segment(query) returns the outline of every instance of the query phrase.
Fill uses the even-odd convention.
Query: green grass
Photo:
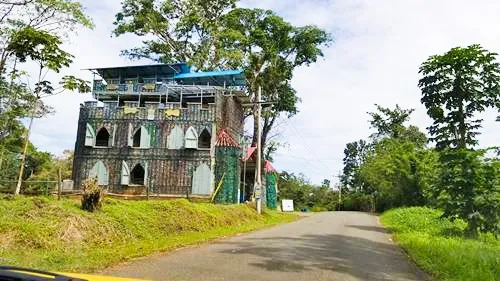
[[[102,211],[92,213],[81,211],[79,201],[69,200],[58,201],[47,197],[22,197],[10,198],[0,198],[0,264],[5,264],[49,270],[80,271],[90,272],[137,257],[203,242],[225,236],[257,229],[297,219],[296,215],[284,214],[267,210],[261,217],[251,208],[245,205],[235,205],[227,206],[202,203],[192,203],[186,200],[156,201],[126,201],[106,198]]]
[[[482,234],[478,239],[468,239],[464,237],[465,222],[461,221],[452,222],[446,219],[440,219],[442,212],[433,209],[422,207],[414,207],[389,210],[380,217],[383,224],[392,231],[397,242],[407,251],[410,256],[421,268],[435,276],[439,280],[488,281],[500,280],[500,241],[489,234]]]

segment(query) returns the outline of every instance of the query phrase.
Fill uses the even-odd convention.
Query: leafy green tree
[[[455,47],[443,55],[432,56],[420,66],[420,73],[424,76],[418,81],[423,95],[421,102],[426,106],[428,115],[435,121],[428,129],[440,152],[440,164],[441,168],[440,179],[434,190],[438,205],[444,209],[444,216],[454,219],[459,218],[464,219],[468,224],[467,233],[472,236],[476,236],[479,231],[499,233],[500,217],[499,205],[500,191],[498,164],[498,159],[485,159],[485,150],[474,151],[473,148],[478,144],[477,137],[483,119],[476,119],[475,115],[490,107],[500,108],[500,65],[496,60],[498,54],[489,52],[478,45],[472,45],[465,48]]]
[[[116,16],[114,35],[118,36],[127,33],[133,33],[139,36],[152,37],[144,42],[144,46],[122,52],[132,58],[147,58],[164,62],[185,61],[200,70],[206,70],[236,68],[244,69],[246,77],[246,88],[250,97],[255,101],[258,88],[262,86],[263,100],[274,102],[269,110],[263,113],[262,120],[254,120],[253,146],[257,139],[257,122],[262,122],[262,143],[264,149],[269,134],[279,115],[283,113],[290,117],[297,112],[296,104],[299,100],[290,83],[294,69],[299,66],[313,63],[324,54],[320,47],[328,45],[331,41],[329,34],[314,26],[295,27],[270,10],[235,8],[236,0],[212,1],[193,0],[183,1],[128,0],[123,2],[122,9]],[[255,116],[256,106],[251,113]]]
[[[468,222],[467,234],[473,237],[477,236],[478,232],[491,232],[496,235],[500,234],[500,160],[497,158],[489,159],[485,157],[487,150],[472,151],[464,149],[456,150],[445,150],[441,152],[441,161],[442,165],[439,183],[434,190],[434,196],[437,198],[439,206],[443,208],[445,217],[456,219],[460,218]]]
[[[250,97],[255,101],[258,88],[262,87],[262,100],[274,102],[269,109],[262,115],[262,142],[264,147],[270,132],[281,112],[290,117],[297,113],[298,98],[290,83],[295,68],[303,65],[307,65],[316,62],[318,58],[323,56],[321,46],[328,46],[331,41],[330,35],[323,30],[311,25],[298,27],[292,25],[270,10],[236,8],[224,15],[221,34],[222,41],[221,46],[225,51],[228,68],[242,68],[245,72],[247,90]],[[254,110],[254,121],[253,144],[257,141],[257,123],[261,120],[255,120],[256,106]]]
[[[370,126],[377,131],[370,136],[375,142],[383,138],[390,138],[406,140],[410,141],[423,146],[427,143],[427,138],[425,134],[419,131],[418,127],[411,125],[407,128],[404,124],[410,119],[410,115],[414,112],[414,109],[402,109],[398,104],[394,109],[386,108],[376,104],[377,111],[368,113],[371,117]]]
[[[343,173],[341,176],[340,180],[343,185],[348,188],[358,190],[363,190],[364,186],[359,174],[359,169],[363,162],[369,149],[369,146],[367,142],[363,140],[352,142],[347,144],[344,150],[344,154],[343,163],[344,164]]]
[[[21,117],[29,117],[29,124],[24,136],[24,146],[21,153],[20,168],[17,187],[14,193],[19,194],[25,169],[29,163],[27,154],[30,144],[28,140],[33,118],[42,116],[51,110],[42,102],[42,98],[59,93],[65,90],[79,90],[85,92],[90,91],[89,83],[73,76],[67,76],[62,79],[59,87],[52,86],[51,82],[45,79],[46,71],[53,71],[58,72],[64,67],[70,66],[73,56],[61,49],[62,39],[71,31],[80,26],[93,27],[91,20],[84,14],[82,5],[78,2],[63,0],[42,0],[22,1],[14,0],[0,3],[0,75],[3,81],[2,86],[8,89],[1,95],[0,112],[1,127],[0,132],[8,131],[9,127],[16,126],[11,120]],[[32,63],[38,66],[38,76],[34,80],[34,88],[27,87],[19,81],[23,75],[16,69],[17,63]],[[7,68],[10,73],[10,81],[6,83]],[[20,102],[18,97],[24,97]]]
[[[30,53],[32,45],[28,40],[25,50],[23,46],[14,47],[13,44],[19,43],[20,37],[27,35],[32,39],[36,32],[38,37],[48,34],[58,37],[64,37],[70,32],[81,26],[88,27],[93,27],[93,23],[85,14],[82,6],[79,2],[67,0],[12,0],[0,2],[0,74],[5,73],[6,68],[12,60],[19,56],[24,57],[28,56],[27,52],[22,52],[23,49]]]
[[[489,107],[500,106],[500,67],[497,61],[497,54],[487,51],[479,45],[472,45],[465,48],[458,47],[454,48],[442,55],[434,55],[422,64],[419,71],[423,76],[418,82],[423,95],[421,100],[427,109],[427,113],[435,122],[428,128],[431,136],[431,140],[436,142],[436,147],[441,149],[446,148],[467,148],[477,145],[478,130],[481,126],[482,119],[475,119],[476,114],[482,112]]]
[[[302,175],[296,175],[285,171],[280,174],[279,178],[278,187],[279,191],[278,195],[280,200],[285,199],[290,199],[294,200],[295,209],[300,210],[306,208],[313,210],[322,211],[330,210],[331,211],[336,210],[338,197],[336,193],[333,190],[326,186],[316,186],[307,181]]]
[[[377,210],[381,211],[390,208],[401,206],[411,206],[422,205],[426,203],[429,196],[429,190],[436,180],[437,175],[438,159],[436,154],[419,146],[414,143],[392,138],[387,138],[377,143],[369,154],[360,168],[360,175],[363,182],[368,186],[370,190],[376,191],[377,197]]]
[[[162,1],[154,0],[124,0],[120,11],[116,15],[114,35],[119,36],[127,33],[131,33],[144,38],[143,42],[144,46],[122,51],[122,55],[135,59],[146,58],[165,63],[185,62],[195,67],[199,70],[210,70],[224,68],[225,64],[224,56],[220,43],[220,28],[223,16],[235,7],[236,0],[207,1],[203,0],[166,0]]]
[[[332,182],[328,179],[324,179],[322,182],[321,186],[323,187],[327,187],[329,188],[331,183]]]

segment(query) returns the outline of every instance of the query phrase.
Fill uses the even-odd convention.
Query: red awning
[[[270,161],[269,160],[265,160],[264,167],[264,172],[269,173],[275,173],[277,172],[276,169],[272,166]]]
[[[255,152],[256,148],[257,147],[248,147],[246,153],[245,158],[244,156],[243,161],[248,161],[248,160],[252,155]]]
[[[231,135],[229,135],[224,129],[220,129],[219,134],[218,133],[215,145],[221,147],[239,147],[239,144],[233,139]]]

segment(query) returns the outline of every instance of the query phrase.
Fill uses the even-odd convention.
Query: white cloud
[[[312,66],[296,69],[293,84],[302,100],[299,114],[283,124],[281,139],[289,143],[289,148],[280,150],[274,165],[279,169],[305,173],[316,184],[324,178],[330,178],[342,169],[342,161],[344,144],[370,135],[366,112],[374,109],[374,103],[392,107],[397,103],[403,107],[416,109],[411,122],[424,129],[431,123],[419,101],[421,95],[417,86],[419,65],[430,55],[443,53],[453,47],[480,43],[488,50],[500,52],[500,39],[498,35],[500,1],[444,1],[422,0],[402,1],[394,0],[376,1],[364,0],[328,1],[253,0],[241,2],[243,6],[272,9],[295,25],[315,24],[330,31],[335,38],[335,43],[325,51],[325,57]],[[119,10],[119,1],[89,1],[84,2],[96,24],[95,30],[81,32],[71,40],[68,50],[76,56],[74,65],[67,73],[82,75],[91,80],[91,75],[77,69],[100,66],[132,64],[118,55],[120,50],[139,45],[140,40],[133,36],[110,38],[114,14]],[[88,97],[71,94],[55,98],[49,102],[57,108],[57,113],[53,116],[36,121],[32,138],[35,144],[54,153],[61,153],[63,149],[72,148],[75,140],[79,103]],[[480,140],[481,146],[498,145],[500,138],[498,123],[494,123],[495,111],[490,111],[480,116],[485,119]]]

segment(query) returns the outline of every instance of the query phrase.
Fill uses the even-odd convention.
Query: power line
[[[291,127],[296,135],[302,143],[303,147],[307,150],[308,148],[309,150],[311,146],[307,146],[307,145],[304,139],[297,130],[292,122],[290,122]],[[329,171],[333,170],[325,164],[325,163],[320,160],[316,156],[313,152],[311,152],[311,156],[313,156],[313,159],[322,165]]]

